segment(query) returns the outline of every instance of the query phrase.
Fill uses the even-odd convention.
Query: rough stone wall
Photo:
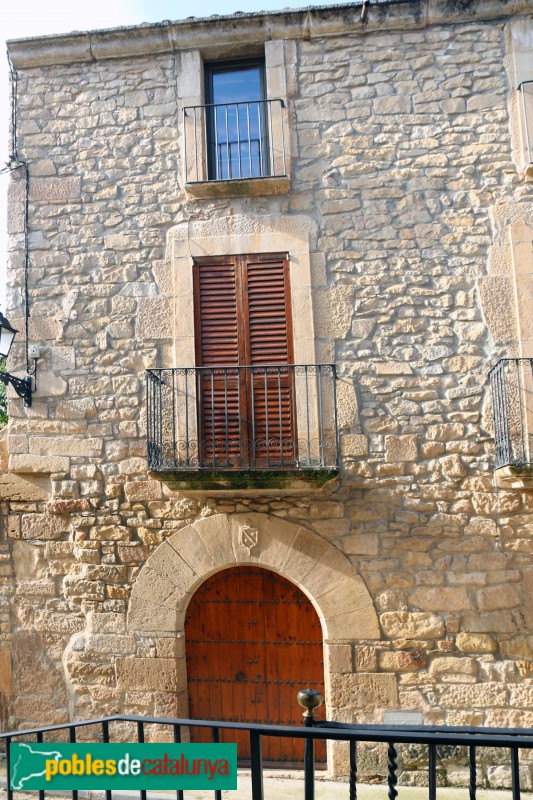
[[[210,515],[254,512],[297,522],[345,554],[368,587],[381,624],[379,638],[347,637],[328,649],[329,713],[338,720],[381,721],[384,709],[420,710],[430,724],[533,726],[532,492],[497,489],[492,480],[493,445],[486,382],[488,369],[501,355],[515,355],[517,342],[506,226],[531,218],[530,186],[521,182],[511,158],[504,20],[435,26],[423,31],[378,32],[299,42],[289,105],[293,151],[291,191],[287,196],[196,201],[180,185],[176,57],[163,55],[21,71],[19,82],[19,151],[31,166],[31,340],[45,345],[32,409],[10,400],[10,471],[0,482],[4,506],[2,555],[11,554],[2,576],[2,597],[10,602],[16,576],[16,602],[10,607],[11,625],[0,628],[0,647],[13,648],[15,671],[11,724],[21,726],[124,711],[163,714],[186,713],[183,679],[174,666],[184,640],[133,639],[126,626],[127,601],[143,563],[173,533]],[[342,476],[319,493],[276,496],[273,492],[222,496],[178,492],[145,472],[143,369],[155,365],[172,366],[172,336],[167,297],[173,274],[165,242],[177,222],[261,213],[310,215],[317,223],[319,258],[313,259],[315,325],[318,359],[337,361],[342,414]],[[10,320],[22,315],[21,182],[13,182],[11,212]],[[448,782],[461,782],[465,776],[462,752],[443,754]],[[138,685],[121,681],[116,664],[133,653],[139,660]],[[362,774],[375,775],[384,771],[383,753],[369,749]],[[494,763],[483,772],[491,786],[506,784],[509,772]],[[414,781],[420,755],[404,750],[405,782]],[[156,684],[166,668],[169,683]],[[527,764],[523,787],[532,781]]]

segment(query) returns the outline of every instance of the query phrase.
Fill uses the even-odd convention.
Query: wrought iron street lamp
[[[19,378],[6,372],[0,372],[0,381],[6,385],[11,385],[19,397],[23,399],[25,407],[31,406],[32,390],[32,380],[30,376],[23,378]],[[18,331],[14,329],[0,311],[0,359],[8,357],[14,339]]]

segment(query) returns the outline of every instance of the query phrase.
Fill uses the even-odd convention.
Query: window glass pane
[[[262,94],[261,67],[258,65],[251,67],[230,69],[218,72],[213,72],[212,77],[212,94],[214,103],[231,103],[236,102],[258,100],[262,99]]]
[[[268,174],[267,147],[267,109],[264,103],[260,102],[263,98],[263,75],[262,64],[219,69],[213,68],[210,75],[211,101],[214,105],[209,113],[209,131],[211,159],[210,173],[212,178],[219,179],[258,177]]]

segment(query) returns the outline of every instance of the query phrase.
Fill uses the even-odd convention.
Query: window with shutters
[[[198,371],[198,430],[200,459],[203,466],[244,468],[257,467],[291,467],[296,463],[296,429],[292,334],[288,259],[284,253],[213,258],[196,260],[194,266],[196,356]]]

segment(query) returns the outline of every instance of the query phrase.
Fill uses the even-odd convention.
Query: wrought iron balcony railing
[[[184,108],[184,127],[186,183],[286,176],[286,166],[284,124],[284,102],[278,98],[225,104],[211,104]]]
[[[202,367],[182,367],[170,369],[152,369],[147,371],[147,439],[149,468],[156,471],[233,470],[305,470],[336,469],[338,461],[335,368],[333,364],[271,365]]]
[[[533,358],[501,359],[489,373],[492,397],[494,424],[495,450],[495,469],[510,466],[521,468],[533,468]]]

